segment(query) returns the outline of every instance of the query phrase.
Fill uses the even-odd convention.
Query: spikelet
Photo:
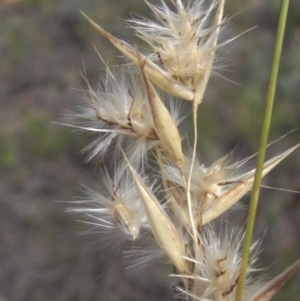
[[[205,208],[205,212],[202,217],[203,225],[211,221],[219,216],[230,208],[243,197],[246,193],[252,189],[254,182],[255,172],[255,168],[243,174],[239,181],[238,181],[228,189],[225,189],[220,196],[217,197],[210,205]],[[284,159],[300,146],[299,144],[277,155],[265,162],[263,167],[262,178],[266,175]]]
[[[222,20],[224,1],[213,0],[208,6],[204,1],[179,1],[172,1],[176,11],[169,8],[163,0],[161,3],[161,7],[157,7],[145,1],[154,14],[157,22],[145,19],[134,19],[129,21],[132,27],[140,38],[144,40],[151,48],[153,52],[148,56],[158,65],[180,83],[201,95],[198,95],[198,102],[201,102],[208,79],[211,71],[216,49],[218,48],[217,43],[219,33],[223,24]],[[148,76],[158,85],[160,84],[150,75]]]
[[[102,81],[97,91],[93,90],[87,81],[88,89],[86,92],[86,96],[89,107],[81,107],[79,112],[74,115],[77,121],[75,125],[66,125],[91,133],[98,134],[93,142],[88,145],[83,151],[89,152],[87,161],[96,156],[103,156],[105,153],[113,148],[117,157],[120,145],[128,155],[130,160],[137,163],[143,160],[143,158],[150,149],[160,144],[160,139],[154,119],[151,113],[151,109],[147,93],[144,88],[143,81],[137,71],[131,68],[123,67],[111,70],[107,66],[106,71],[106,76]],[[179,111],[173,103],[170,107],[170,117],[175,127],[183,120],[182,116],[179,116]]]
[[[132,27],[136,30],[137,34],[151,46],[155,55],[150,55],[150,58],[154,58],[153,62],[149,61],[145,64],[145,71],[148,77],[157,85],[162,89],[174,96],[187,100],[193,100],[197,103],[201,103],[211,71],[216,49],[221,45],[217,46],[217,42],[220,30],[224,22],[222,20],[225,0],[214,0],[207,9],[203,1],[195,1],[192,5],[190,1],[184,6],[181,0],[178,0],[173,3],[178,13],[173,12],[162,0],[162,7],[158,8],[145,1],[157,17],[158,23],[145,20],[131,20]],[[83,14],[94,27],[130,60],[138,66],[139,62],[139,56],[144,60],[147,56],[137,52],[134,48],[125,42],[114,37],[93,21]],[[161,68],[156,62],[157,60],[160,65],[164,65]]]
[[[239,233],[235,234],[232,230],[229,235],[228,231],[223,229],[218,235],[212,227],[208,226],[205,229],[200,238],[200,253],[197,260],[190,258],[190,260],[194,265],[194,273],[188,276],[182,275],[172,275],[175,277],[186,277],[193,285],[187,290],[180,287],[176,288],[183,294],[192,297],[192,300],[211,301],[234,301],[235,291],[239,276],[241,259],[242,242],[243,236]],[[255,271],[253,266],[256,259],[255,255],[258,243],[255,243],[251,249],[251,254],[252,253],[248,269],[248,273],[251,273]],[[249,290],[257,287],[256,283],[248,276],[247,286]]]
[[[190,275],[171,275],[174,277],[180,277],[189,280],[192,285],[187,290],[179,286],[176,288],[181,294],[192,298],[192,300],[207,301],[234,301],[235,297],[237,284],[239,280],[243,237],[240,233],[229,232],[225,228],[218,235],[211,226],[207,226],[203,232],[200,240],[201,252],[196,261],[192,258],[187,259],[194,263],[194,273]],[[247,276],[244,291],[244,301],[269,301],[281,287],[300,267],[300,259],[294,263],[278,276],[268,282],[265,281],[266,276],[252,276],[261,270],[255,267],[257,256],[259,243],[257,242],[251,246],[250,255],[247,271]]]
[[[187,100],[193,100],[194,96],[194,92],[177,81],[168,73],[155,64],[151,60],[146,60],[147,56],[143,55],[142,53],[138,53],[136,49],[127,43],[113,36],[92,20],[86,15],[82,12],[83,15],[95,29],[101,33],[107,40],[125,56],[130,60],[137,66],[139,66],[139,60],[146,61],[144,69],[148,77],[163,90],[164,90],[174,96]]]
[[[149,228],[145,212],[142,205],[139,195],[130,177],[121,169],[116,167],[114,170],[114,175],[112,179],[108,172],[102,173],[101,182],[102,186],[96,191],[84,186],[82,190],[84,195],[81,199],[72,202],[74,206],[67,209],[66,212],[75,213],[81,216],[81,221],[91,227],[86,233],[93,234],[98,234],[100,241],[98,249],[102,251],[108,251],[103,249],[108,248],[114,250],[120,250],[121,246],[128,240],[134,241],[138,239],[142,231]]]
[[[100,134],[84,151],[91,151],[88,160],[98,155],[101,156],[108,150],[113,139],[117,140],[116,144],[130,146],[131,152],[138,153],[148,148],[149,145],[144,145],[149,141],[156,142],[158,139],[151,116],[148,113],[147,97],[144,92],[139,76],[136,72],[132,72],[127,68],[122,68],[112,71],[106,67],[106,76],[99,87],[98,91],[94,91],[88,84],[88,89],[87,99],[90,106],[86,108],[81,108],[81,112],[76,115],[80,128],[86,131],[99,133]]]
[[[191,181],[191,195],[196,225],[205,224],[218,217],[236,203],[252,188],[254,180],[255,169],[250,170],[246,170],[245,165],[253,156],[229,165],[231,153],[215,161],[211,166],[207,167],[202,164],[197,160],[194,165]],[[170,205],[178,216],[179,214],[183,220],[188,224],[188,214],[187,203],[184,192],[184,185],[182,181],[180,173],[177,168],[171,165],[165,165],[163,177],[173,197],[173,201]],[[264,164],[263,177],[269,172],[286,157],[299,147],[299,144],[284,152],[273,157]],[[190,160],[187,156],[185,159],[185,172],[188,174],[190,170]]]

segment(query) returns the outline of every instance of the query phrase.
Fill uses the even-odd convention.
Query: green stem
[[[235,301],[242,301],[247,269],[248,265],[250,248],[251,246],[253,231],[255,220],[260,189],[264,160],[265,162],[265,157],[267,144],[270,126],[275,93],[279,66],[282,47],[284,34],[288,8],[289,4],[289,0],[282,0],[276,42],[270,78],[266,103],[265,114],[263,124],[257,161],[252,195],[251,196],[249,212],[244,243],[243,250],[240,274],[237,288]]]

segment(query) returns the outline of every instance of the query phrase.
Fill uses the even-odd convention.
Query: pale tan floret
[[[109,127],[115,126],[122,133],[133,136],[140,137],[151,140],[156,140],[158,139],[153,122],[153,120],[149,114],[148,102],[146,93],[143,88],[139,74],[125,67],[118,70],[118,73],[107,68],[107,72],[105,80],[105,88],[100,87],[98,91],[93,90],[89,85],[89,92],[87,99],[94,111],[94,118],[105,124]],[[78,116],[80,117],[88,119],[89,116]]]
[[[188,296],[192,297],[192,300],[207,301],[233,301],[235,297],[235,292],[239,276],[240,268],[242,243],[243,237],[240,232],[236,233],[232,232],[228,233],[224,228],[218,234],[212,226],[207,226],[203,231],[199,239],[199,254],[190,258],[186,259],[195,265],[193,272],[188,275],[171,275],[175,277],[181,277],[189,280],[190,286],[188,289],[178,287],[179,291]],[[251,248],[251,257],[247,271],[249,275],[255,271],[254,265],[256,258],[257,242]],[[255,281],[251,280],[251,275],[247,279],[247,290],[254,292],[258,287],[261,288]]]
[[[194,96],[194,92],[180,83],[175,80],[171,75],[164,71],[155,64],[148,60],[147,60],[145,64],[144,69],[150,79],[162,89],[174,96],[179,97],[186,100],[192,100]],[[89,18],[83,13],[82,13],[87,20],[106,38],[125,56],[135,64],[139,67],[139,55],[143,61],[148,58],[140,53],[137,53],[136,49],[125,42],[121,40],[116,38],[110,34],[97,24]]]
[[[141,160],[148,150],[159,145],[172,157],[174,161],[182,161],[181,148],[181,141],[177,128],[177,124],[181,122],[182,116],[179,116],[179,112],[175,105],[170,106],[170,111],[165,107],[158,94],[147,79],[147,90],[140,74],[131,68],[123,67],[117,72],[106,67],[106,77],[104,77],[97,91],[92,88],[86,79],[88,90],[84,93],[89,107],[81,107],[79,112],[75,115],[76,119],[76,124],[71,126],[88,132],[99,133],[95,140],[83,150],[89,152],[88,161],[94,157],[103,155],[109,148],[112,142],[124,148],[129,157],[135,161]],[[169,136],[162,133],[171,131],[176,133],[172,136],[173,140],[168,142]],[[118,146],[114,149],[118,150]]]
[[[206,224],[217,218],[240,200],[246,193],[250,191],[253,186],[255,172],[255,168],[249,171],[245,171],[241,168],[248,160],[247,158],[239,162],[229,165],[229,156],[225,156],[215,162],[211,166],[207,167],[197,161],[195,165],[192,174],[191,197],[195,221],[198,226]],[[168,190],[172,197],[173,202],[169,203],[176,215],[180,216],[186,225],[190,224],[186,198],[184,191],[184,185],[181,178],[180,172],[174,167],[166,164],[163,176]],[[263,176],[267,174],[285,158],[300,146],[297,145],[284,152],[268,160],[264,165]],[[186,156],[185,160],[186,164],[184,168],[188,174],[190,161]]]
[[[148,224],[147,219],[138,193],[132,181],[124,172],[122,168],[116,168],[116,174],[112,180],[108,172],[102,174],[102,186],[97,189],[96,191],[84,186],[82,190],[84,196],[72,203],[75,205],[66,211],[74,213],[82,214],[86,217],[82,220],[85,223],[93,225],[95,229],[101,233],[108,240],[113,239],[117,235],[120,241],[111,243],[121,244],[127,240],[136,240],[140,234],[141,229],[148,229]],[[119,176],[122,172],[122,177]]]
[[[217,42],[220,30],[223,23],[222,19],[223,17],[224,0],[213,1],[208,9],[203,9],[204,5],[200,2],[193,5],[188,4],[185,8],[181,1],[178,1],[174,4],[178,12],[174,14],[163,2],[164,8],[161,10],[146,2],[158,18],[159,23],[137,20],[132,20],[133,28],[137,31],[139,36],[147,42],[158,56],[159,60],[163,67],[161,67],[154,62],[148,60],[145,64],[145,72],[151,81],[152,81],[162,89],[171,94],[186,100],[193,100],[197,103],[201,103],[211,71],[217,47]],[[139,66],[139,56],[144,60],[148,57],[138,52],[131,46],[123,41],[116,38],[107,32],[83,13],[89,22],[106,38],[124,55],[135,64]],[[213,22],[210,20],[214,14]],[[216,12],[213,10],[217,7]]]
[[[140,221],[135,218],[134,214],[132,214],[132,213],[126,205],[127,204],[119,203],[112,207],[113,217],[114,215],[115,219],[116,223],[119,224],[125,233],[128,233],[132,240],[136,239],[140,232]]]
[[[200,290],[195,292],[192,287],[188,290],[186,290],[181,287],[176,287],[182,294],[190,297],[195,301],[234,301],[236,296],[236,289],[239,277],[237,268],[228,267],[225,262],[229,257],[225,256],[215,260],[215,268],[212,266],[210,267],[206,257],[208,255],[204,253],[202,262],[195,262],[195,265],[200,269],[198,274],[188,275],[170,275],[174,277],[181,277],[194,283],[198,283]],[[272,299],[289,278],[293,276],[300,268],[300,260],[298,260],[291,264],[288,268],[273,279],[267,282],[262,281],[257,278],[252,278],[250,274],[256,270],[251,268],[252,263],[249,263],[249,267],[247,272],[247,276],[243,300],[246,301],[268,301]],[[228,283],[223,282],[225,274],[228,279]],[[240,260],[239,254],[233,254],[236,259]],[[233,261],[229,262],[231,266],[234,261]],[[209,279],[211,274],[213,279]],[[238,268],[237,262],[235,262]]]
[[[208,223],[219,216],[226,211],[242,198],[253,186],[255,174],[255,170],[251,170],[242,177],[235,185],[218,197],[205,209],[205,213],[203,214],[202,219],[203,224]],[[262,176],[264,177],[267,174],[285,158],[289,155],[295,150],[299,147],[299,144],[274,157],[269,160],[264,164]]]
[[[219,33],[223,24],[223,18],[224,0],[212,1],[209,5],[205,5],[202,1],[191,2],[187,0],[183,5],[182,1],[171,2],[175,8],[175,12],[171,9],[162,1],[161,7],[157,7],[146,2],[154,14],[157,22],[152,21],[145,19],[135,19],[128,21],[139,37],[149,44],[153,51],[150,56],[164,70],[171,74],[173,78],[195,92],[194,99],[197,103],[201,102],[213,66]],[[150,79],[157,84],[153,78]]]

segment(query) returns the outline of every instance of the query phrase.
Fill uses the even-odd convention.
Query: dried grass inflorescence
[[[217,43],[225,21],[223,16],[224,0],[215,0],[208,2],[201,0],[170,0],[169,5],[163,1],[159,7],[146,2],[154,15],[155,21],[136,18],[128,22],[136,34],[150,46],[150,51],[146,54],[139,51],[138,47],[129,44],[113,36],[86,16],[87,20],[127,58],[126,64],[113,70],[106,68],[106,74],[98,90],[94,90],[87,81],[86,97],[89,106],[82,108],[76,115],[78,121],[73,126],[89,132],[97,133],[97,138],[85,149],[89,151],[88,161],[96,156],[103,157],[106,152],[112,153],[114,163],[111,174],[107,171],[101,173],[101,188],[97,191],[84,187],[84,196],[68,211],[85,216],[84,221],[103,238],[102,252],[114,245],[119,252],[128,240],[138,253],[142,243],[153,240],[157,249],[174,267],[174,276],[178,281],[175,290],[181,300],[228,301],[234,300],[240,273],[242,234],[229,230],[230,224],[227,220],[227,230],[217,233],[211,223],[240,200],[253,186],[255,170],[246,167],[251,157],[231,164],[231,153],[206,166],[196,159],[195,148],[191,156],[184,154],[189,152],[182,146],[183,137],[178,128],[183,117],[179,108],[174,108],[175,96],[181,99],[191,101],[191,111],[195,112],[203,98],[207,83],[214,66],[216,52],[229,41]],[[280,275],[269,282],[263,282],[250,275],[257,270],[253,266],[256,260],[257,242],[251,251],[244,297],[248,301],[268,301],[299,267],[299,260]],[[299,146],[297,145],[265,162],[263,177]],[[149,165],[156,167],[156,176],[160,181],[152,182]],[[152,153],[151,161],[147,156]]]

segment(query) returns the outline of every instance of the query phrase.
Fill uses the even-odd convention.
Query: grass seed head
[[[252,156],[236,163],[230,163],[230,154],[207,166],[194,159],[197,139],[195,137],[193,159],[183,156],[180,136],[177,127],[179,120],[173,113],[177,110],[168,110],[152,83],[167,93],[192,102],[193,110],[194,133],[197,138],[197,109],[202,100],[212,70],[216,68],[216,51],[230,41],[218,42],[220,33],[224,27],[223,11],[225,0],[171,0],[172,8],[161,0],[161,6],[155,6],[145,1],[157,20],[135,19],[128,21],[137,35],[151,47],[150,54],[142,54],[137,48],[113,36],[83,14],[90,23],[94,27],[137,68],[121,67],[116,72],[107,68],[106,76],[97,90],[92,89],[87,80],[87,100],[90,105],[75,116],[80,120],[75,128],[100,134],[85,150],[91,151],[88,159],[108,152],[114,140],[118,151],[124,154],[121,168],[115,168],[113,178],[106,173],[102,177],[103,186],[98,192],[85,187],[85,196],[76,202],[78,206],[67,211],[84,215],[83,221],[92,229],[87,233],[99,233],[104,240],[101,249],[114,244],[120,246],[127,240],[131,240],[135,246],[136,240],[140,239],[143,233],[152,234],[150,239],[155,238],[155,251],[151,252],[146,248],[142,257],[131,264],[132,267],[149,262],[158,255],[157,246],[166,255],[175,268],[176,276],[182,282],[177,288],[187,300],[214,301],[234,301],[240,276],[242,234],[224,231],[218,234],[208,224],[238,202],[253,186],[255,170],[244,169],[244,165]],[[248,263],[246,283],[243,301],[268,301],[300,266],[299,260],[274,279],[266,283],[253,280],[256,244],[250,248],[252,254]],[[162,177],[162,182],[168,201],[163,205],[158,199],[151,186],[136,170],[134,162],[141,162],[148,150],[156,146]],[[264,176],[300,145],[297,145],[265,162],[262,175]],[[142,252],[138,245],[133,252],[126,253],[131,257]],[[130,170],[131,177],[124,171],[128,166]],[[159,154],[162,149],[168,160]]]

